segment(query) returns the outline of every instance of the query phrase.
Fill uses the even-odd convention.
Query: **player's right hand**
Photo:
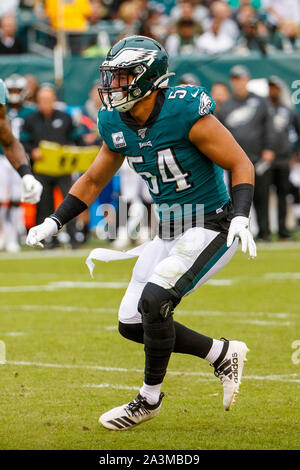
[[[58,231],[57,223],[51,218],[46,218],[42,224],[32,227],[29,231],[26,240],[26,244],[29,246],[33,247],[37,246],[44,247],[43,243],[40,242],[48,237],[55,235]]]

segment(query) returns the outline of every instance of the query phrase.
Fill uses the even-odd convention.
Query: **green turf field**
[[[34,250],[12,256],[0,255],[0,305],[1,311],[0,338],[6,345],[6,364],[0,366],[0,449],[96,449],[100,450],[125,449],[159,450],[236,449],[300,449],[300,244],[270,245],[260,251],[257,259],[250,261],[241,252],[209,283],[184,299],[177,309],[177,320],[209,336],[244,340],[251,349],[244,371],[245,375],[237,401],[231,412],[223,412],[221,384],[206,361],[186,355],[172,355],[163,390],[166,394],[159,417],[126,432],[107,431],[97,423],[101,413],[135,398],[143,377],[143,347],[121,338],[116,329],[118,307],[131,273],[134,260],[105,264],[96,261],[94,280],[90,278],[85,262],[86,253],[51,253]]]

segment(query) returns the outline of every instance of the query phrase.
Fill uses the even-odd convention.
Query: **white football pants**
[[[222,233],[199,227],[189,229],[179,237],[173,240],[164,240],[156,236],[145,248],[139,257],[134,267],[132,277],[121,303],[119,311],[119,320],[124,323],[142,323],[141,315],[138,311],[138,303],[142,292],[147,282],[152,282],[166,289],[173,289],[180,298],[189,294],[194,291],[212,277],[230,261],[238,246],[238,238],[234,241],[231,247],[227,248],[226,243],[227,235]]]

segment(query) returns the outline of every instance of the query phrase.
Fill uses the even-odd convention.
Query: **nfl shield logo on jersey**
[[[139,129],[137,133],[138,133],[138,136],[142,138],[143,139],[144,139],[147,131],[147,128],[143,128]]]
[[[122,131],[115,133],[112,134],[112,138],[115,148],[119,148],[124,147],[126,146],[126,142]]]

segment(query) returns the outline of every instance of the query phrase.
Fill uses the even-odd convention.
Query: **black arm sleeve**
[[[254,186],[251,184],[246,183],[242,184],[239,184],[233,187],[232,188],[232,199],[234,211],[234,217],[239,216],[249,217],[250,210],[253,198],[254,190]]]
[[[88,208],[88,207],[85,203],[75,196],[69,193],[68,193],[64,200],[53,214],[49,216],[51,218],[57,223],[58,229],[61,229],[64,225]]]
[[[21,164],[17,169],[17,171],[21,177],[22,177],[28,174],[32,175],[32,170],[30,165],[28,164]]]

